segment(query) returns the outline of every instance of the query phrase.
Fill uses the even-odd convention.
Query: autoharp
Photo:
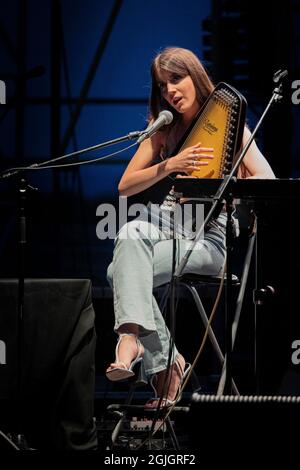
[[[224,82],[220,82],[209,96],[195,120],[188,130],[183,139],[183,144],[179,143],[179,148],[176,153],[188,147],[195,145],[200,142],[202,147],[212,147],[214,150],[214,158],[208,161],[208,165],[204,166],[200,169],[192,172],[190,176],[201,178],[222,178],[231,171],[232,165],[234,158],[241,146],[244,128],[247,103],[244,97],[235,89]]]

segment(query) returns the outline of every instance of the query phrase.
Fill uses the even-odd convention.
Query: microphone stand
[[[85,153],[103,148],[112,145],[128,140],[132,140],[136,138],[140,137],[146,133],[146,130],[142,131],[134,131],[124,136],[108,141],[77,151],[49,160],[39,163],[35,163],[27,167],[19,168],[12,168],[4,171],[0,176],[0,180],[16,175],[22,171],[26,171],[33,170],[44,167],[51,164],[51,165],[55,162],[60,161],[72,157],[77,157]],[[59,166],[56,167],[59,169]]]
[[[22,431],[22,420],[20,420],[21,412],[20,408],[22,395],[22,369],[24,329],[24,306],[25,284],[25,275],[26,271],[25,267],[26,231],[26,203],[28,190],[32,191],[37,189],[28,184],[23,176],[23,172],[45,167],[50,163],[63,160],[70,157],[78,156],[82,154],[128,140],[138,138],[145,134],[146,130],[142,131],[134,131],[124,136],[108,141],[77,151],[38,164],[36,163],[24,168],[12,168],[3,172],[0,176],[0,181],[20,174],[18,185],[18,198],[19,204],[18,229],[19,233],[18,242],[18,277],[17,300],[17,330],[16,334],[17,340],[16,369],[16,384],[15,397],[17,405],[17,434],[12,437],[20,449],[26,450],[27,446],[26,441],[21,433]],[[56,166],[59,170],[59,165]]]
[[[227,215],[226,232],[226,249],[227,253],[226,262],[226,283],[225,322],[225,356],[226,364],[224,392],[228,395],[232,393],[232,322],[231,302],[232,300],[232,260],[231,256],[233,249],[233,230],[231,217],[233,212],[234,184],[236,180],[235,176],[238,168],[253,141],[255,136],[272,104],[277,103],[282,99],[282,80],[287,75],[287,71],[279,71],[274,74],[273,81],[278,84],[273,91],[271,98],[262,115],[245,146],[236,161],[230,173],[224,177],[224,179],[216,193],[213,199],[214,201],[211,208],[199,230],[191,246],[182,259],[174,273],[172,280],[173,285],[171,291],[174,292],[179,280],[182,275],[189,258],[208,223],[216,213],[220,203],[225,202]]]

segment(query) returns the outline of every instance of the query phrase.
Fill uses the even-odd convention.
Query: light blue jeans
[[[116,237],[112,263],[108,266],[107,277],[108,281],[113,290],[115,319],[115,332],[122,324],[131,323],[139,325],[140,333],[139,337],[145,349],[144,360],[146,374],[150,375],[165,369],[167,365],[169,352],[170,334],[156,300],[153,295],[153,289],[171,281],[173,240],[156,226],[148,222],[136,219],[124,225]],[[191,253],[184,272],[195,273],[207,275],[217,275],[222,271],[225,257],[225,233],[226,215],[221,213],[217,220],[213,222],[213,226],[206,231],[203,239],[198,242],[195,250]],[[192,241],[184,239],[177,240],[176,259],[177,266],[189,247]],[[178,352],[175,346],[172,363]]]

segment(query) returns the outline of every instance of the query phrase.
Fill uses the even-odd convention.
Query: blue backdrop
[[[299,0],[280,3],[277,9],[264,9],[260,2],[235,2],[234,12],[230,10],[230,2],[181,0],[151,1],[127,0],[120,2],[97,0],[13,0],[1,2],[0,33],[0,79],[5,81],[7,89],[7,105],[0,105],[0,145],[1,169],[43,161],[60,154],[61,144],[101,39],[103,48],[71,138],[62,153],[67,153],[124,135],[131,131],[143,129],[146,123],[150,79],[149,64],[158,51],[166,46],[175,45],[191,49],[209,66],[209,48],[217,44],[219,52],[212,71],[224,71],[224,79],[232,77],[252,77],[246,97],[249,103],[248,118],[252,124],[256,122],[272,91],[271,72],[279,65],[289,65],[292,69],[291,80],[300,79],[299,66]],[[133,154],[132,148],[104,162],[58,173],[50,170],[28,175],[29,182],[39,188],[39,193],[29,201],[28,250],[27,275],[90,277],[97,283],[105,283],[105,271],[111,257],[112,241],[99,241],[96,236],[96,207],[103,202],[116,201],[117,185],[126,164]],[[261,138],[261,145],[278,176],[298,177],[300,170],[298,129],[299,121],[299,106],[291,105],[291,91],[289,82],[285,106],[269,116],[265,141]],[[16,249],[17,218],[14,182],[0,183],[1,200],[0,275],[16,275]],[[210,36],[209,19],[219,19],[221,27],[213,30],[214,36]],[[25,75],[37,66],[42,66],[40,76],[31,78]],[[106,150],[88,154],[85,158],[107,154]],[[117,11],[108,32],[108,26],[114,7]],[[241,81],[242,92],[247,93],[245,82]],[[230,69],[220,67],[226,59]],[[247,67],[243,70],[232,71],[236,66]],[[267,88],[260,87],[263,82],[267,82]],[[232,37],[226,44],[225,35]],[[245,22],[245,7],[249,13]],[[124,145],[111,148],[121,149]]]

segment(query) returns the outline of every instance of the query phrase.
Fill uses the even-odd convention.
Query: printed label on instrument
[[[203,125],[203,129],[207,131],[210,135],[212,135],[218,131],[218,129],[216,125],[207,118],[206,120],[205,118]]]

